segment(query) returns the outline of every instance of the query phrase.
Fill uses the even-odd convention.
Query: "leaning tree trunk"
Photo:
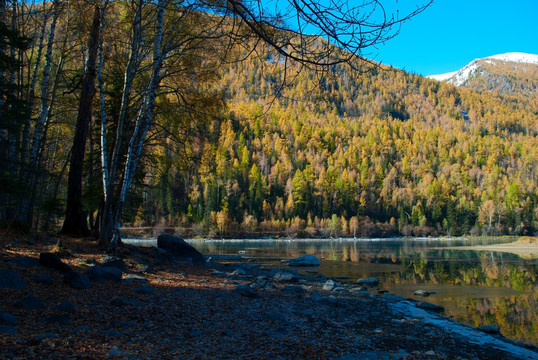
[[[85,236],[89,235],[89,231],[87,221],[83,211],[82,200],[82,177],[85,148],[89,125],[91,121],[92,111],[92,101],[95,91],[96,67],[97,53],[99,41],[101,19],[99,5],[96,5],[88,43],[88,53],[86,59],[79,105],[75,135],[73,142],[68,181],[68,187],[66,215],[61,233],[77,236]]]

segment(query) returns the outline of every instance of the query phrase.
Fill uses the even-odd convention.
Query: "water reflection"
[[[203,241],[191,240],[192,244],[204,253],[225,254],[236,254],[241,251],[264,262],[273,263],[284,258],[291,258],[305,254],[313,254],[324,259],[318,271],[329,277],[348,276],[352,282],[358,278],[376,276],[380,281],[380,287],[400,296],[422,300],[414,295],[414,290],[421,289],[435,293],[426,299],[446,308],[446,315],[452,316],[457,320],[473,326],[488,325],[497,325],[506,337],[538,345],[538,322],[532,321],[538,317],[538,260],[527,261],[513,254],[452,249],[453,246],[486,245],[508,242],[513,239],[374,239],[353,241],[344,239],[312,240],[223,240]]]

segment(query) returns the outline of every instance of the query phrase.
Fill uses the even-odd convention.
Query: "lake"
[[[457,250],[456,246],[489,245],[509,242],[515,239],[501,238],[441,238],[400,238],[394,239],[281,239],[233,240],[187,240],[203,254],[240,254],[253,258],[256,262],[273,266],[283,266],[279,261],[307,254],[317,255],[322,261],[319,267],[300,270],[314,276],[318,272],[328,277],[349,277],[342,281],[355,282],[358,278],[375,277],[379,280],[379,288],[396,295],[421,301],[425,300],[443,306],[445,310],[445,315],[472,326],[495,325],[499,327],[503,335],[509,338],[538,345],[538,299],[538,260],[526,260],[512,254],[487,251]],[[415,297],[414,292],[420,289],[433,293],[428,298]]]

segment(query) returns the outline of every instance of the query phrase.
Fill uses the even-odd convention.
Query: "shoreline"
[[[120,255],[126,266],[121,281],[92,282],[92,289],[84,290],[73,289],[63,282],[61,274],[38,266],[23,269],[15,266],[13,260],[22,256],[38,258],[40,251],[51,251],[55,240],[41,247],[21,241],[17,244],[8,244],[0,254],[0,269],[11,269],[21,274],[29,287],[19,290],[0,289],[3,310],[17,317],[16,335],[0,335],[0,357],[45,359],[62,357],[83,356],[94,358],[157,358],[274,359],[280,357],[293,358],[349,359],[372,358],[402,359],[463,358],[502,359],[538,359],[538,347],[505,339],[500,335],[492,335],[419,308],[415,303],[388,293],[372,295],[356,284],[341,283],[336,279],[298,275],[297,268],[284,265],[272,267],[250,263],[248,258],[240,257],[198,265],[179,261],[162,251],[152,248],[122,247]],[[81,273],[88,270],[88,263],[102,264],[105,257],[90,240],[63,239],[62,261]],[[22,309],[17,303],[29,292],[44,302],[44,308],[37,310]],[[52,281],[48,286],[33,283],[32,278],[45,271]],[[67,313],[58,310],[58,303],[71,302],[74,309]]]

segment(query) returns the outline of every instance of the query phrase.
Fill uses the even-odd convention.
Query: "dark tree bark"
[[[88,43],[88,53],[86,59],[79,105],[75,135],[73,142],[68,181],[68,193],[66,211],[66,216],[60,233],[78,236],[88,236],[89,232],[87,220],[84,211],[82,203],[82,178],[84,157],[86,142],[92,115],[92,102],[95,91],[95,83],[97,71],[96,64],[99,41],[101,16],[99,6],[96,5]]]

